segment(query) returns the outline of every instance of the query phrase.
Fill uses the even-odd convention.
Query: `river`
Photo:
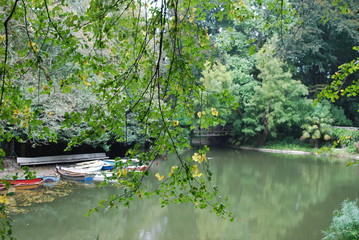
[[[346,199],[352,200],[359,198],[359,167],[347,167],[342,163],[335,162],[322,157],[285,155],[244,150],[226,149],[213,149],[209,154],[215,183],[219,186],[222,195],[228,196],[230,204],[229,208],[236,216],[236,221],[232,222],[220,218],[206,210],[198,210],[189,205],[172,205],[162,208],[156,199],[134,201],[129,208],[107,209],[94,213],[88,217],[84,216],[87,210],[102,199],[121,190],[115,187],[98,188],[95,184],[71,184],[71,193],[66,196],[56,198],[53,202],[36,204],[26,208],[30,211],[13,216],[13,236],[20,240],[62,240],[66,239],[143,240],[213,240],[222,239],[235,240],[239,239],[254,240],[317,240],[322,238],[322,230],[327,228],[331,221],[333,211],[339,208],[342,201]],[[170,166],[174,163],[169,160],[160,162],[155,172]],[[152,181],[158,181],[153,176]]]

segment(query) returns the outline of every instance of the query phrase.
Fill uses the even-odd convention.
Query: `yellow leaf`
[[[0,196],[0,203],[5,204],[9,204],[9,202],[6,196],[7,195],[2,195],[4,196]]]
[[[120,178],[122,176],[126,176],[128,172],[127,171],[126,169],[123,169],[117,172],[117,178]]]
[[[192,156],[193,161],[201,163],[205,161],[207,161],[206,154],[193,153],[195,154]]]
[[[48,90],[50,89],[47,85],[43,84],[42,85],[43,90],[47,91]]]
[[[200,173],[198,167],[197,163],[196,165],[193,165],[192,168],[192,172],[193,172],[192,176],[195,177],[199,177],[203,176],[203,173]]]
[[[38,49],[35,42],[31,41],[29,41],[28,46],[31,47],[36,53],[38,50]]]
[[[91,83],[85,80],[83,81],[86,86],[91,86]]]
[[[200,119],[204,114],[205,116],[205,111],[199,111],[197,114],[197,115]]]
[[[212,108],[211,111],[212,115],[217,116],[218,116],[218,110],[217,112],[216,108]]]
[[[167,175],[170,177],[172,177],[174,173],[178,168],[178,166],[172,166],[170,173]]]
[[[159,173],[156,173],[155,175],[159,181],[162,181],[164,177],[164,175],[161,176]]]
[[[202,177],[203,175],[203,173],[195,173],[191,176],[196,177]]]
[[[20,115],[21,111],[20,113],[20,110],[17,110],[17,109],[13,111],[13,117],[18,117],[16,116]]]
[[[5,35],[1,35],[0,38],[0,42],[2,42],[6,40],[6,36]]]

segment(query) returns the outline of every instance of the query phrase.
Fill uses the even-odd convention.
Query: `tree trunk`
[[[319,140],[317,139],[314,140],[315,148],[319,148]]]

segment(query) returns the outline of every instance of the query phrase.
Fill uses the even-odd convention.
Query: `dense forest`
[[[179,150],[188,148],[194,131],[225,128],[231,130],[230,144],[241,145],[263,146],[271,142],[304,143],[314,147],[329,146],[349,147],[353,152],[359,137],[358,132],[332,126],[359,127],[358,107],[359,31],[358,11],[359,1],[347,0],[225,0],[221,1],[187,0],[150,1],[52,0],[1,0],[0,5],[0,17],[2,24],[0,28],[0,131],[1,155],[10,154],[11,143],[25,143],[35,148],[52,143],[67,143],[66,151],[85,143],[108,151],[116,142],[132,147],[127,152],[128,156],[140,155],[145,162],[165,153],[175,153],[180,161],[171,170],[159,190],[152,192],[140,188],[144,176],[133,177],[126,185],[130,190],[120,197],[113,199],[108,203],[112,206],[116,200],[128,205],[128,199],[135,195],[141,197],[156,194],[163,198],[163,204],[174,202],[194,202],[198,208],[208,207],[208,199],[215,200],[211,210],[223,216],[225,207],[217,197],[217,189],[208,189],[205,184],[211,177],[206,156],[207,148],[198,150],[191,158],[185,160],[180,157]],[[146,144],[148,153],[139,147]],[[158,176],[160,182],[165,176]]]
[[[2,62],[1,81],[1,141],[4,149],[10,141],[25,142],[34,147],[54,142],[67,142],[70,148],[85,142],[94,146],[100,146],[106,150],[117,141],[127,144],[150,142],[154,144],[167,138],[174,140],[184,147],[193,129],[230,127],[233,143],[263,146],[269,141],[282,141],[297,142],[301,139],[317,147],[324,143],[346,137],[347,146],[355,142],[355,133],[335,130],[330,126],[359,126],[357,81],[359,33],[358,28],[358,5],[357,1],[283,0],[263,0],[259,1],[230,1],[201,3],[196,1],[153,3],[149,2],[93,1],[1,1],[1,20],[4,24],[0,32]],[[325,100],[313,104],[318,96]]]

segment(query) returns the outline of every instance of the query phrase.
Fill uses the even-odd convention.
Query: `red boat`
[[[8,180],[3,180],[1,185],[0,183],[0,190],[4,190],[7,189],[7,186],[10,182],[10,187],[14,187],[17,189],[33,189],[39,187],[43,182],[43,178],[36,178],[34,179],[26,179]]]
[[[125,168],[129,171],[134,172],[145,172],[147,170],[148,166],[146,165],[139,165],[137,166],[128,166]]]

